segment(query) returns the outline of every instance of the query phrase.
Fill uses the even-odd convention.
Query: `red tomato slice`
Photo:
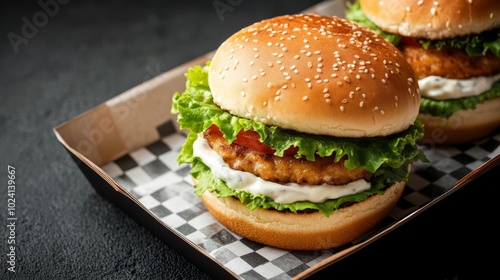
[[[266,145],[259,141],[259,134],[254,131],[243,131],[243,130],[238,133],[237,137],[234,141],[235,144],[241,145],[258,152],[270,154],[274,154],[275,150]],[[209,127],[210,132],[220,136],[224,135],[222,133],[216,125],[213,125]],[[294,155],[299,149],[295,147],[291,147],[285,151],[284,155]]]
[[[416,40],[410,37],[402,37],[401,42],[403,44],[407,46],[421,47],[421,44]]]
[[[259,152],[271,154],[274,154],[275,151],[268,146],[262,143],[257,139],[259,139],[259,135],[257,132],[253,131],[243,131],[243,130],[238,133],[236,140],[234,141],[235,143],[246,147]]]

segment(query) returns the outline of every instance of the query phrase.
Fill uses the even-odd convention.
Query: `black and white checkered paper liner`
[[[186,138],[185,134],[177,131],[172,121],[158,127],[161,138],[152,144],[136,150],[102,167],[105,172],[169,227],[176,230],[230,270],[244,279],[290,279],[332,255],[354,244],[349,244],[343,247],[311,252],[301,252],[282,250],[252,242],[228,230],[214,219],[204,206],[199,197],[194,194],[189,165],[177,165],[177,155]],[[435,199],[451,188],[457,181],[482,164],[500,153],[500,132],[481,142],[441,147],[421,146],[431,162],[427,163],[416,163],[401,199],[390,215],[372,231],[356,242],[364,240],[379,231],[394,223]]]

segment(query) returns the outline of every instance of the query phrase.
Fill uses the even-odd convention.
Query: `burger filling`
[[[220,154],[211,148],[209,142],[201,136],[193,143],[193,152],[194,156],[199,157],[203,162],[212,172],[215,177],[224,181],[228,187],[235,190],[264,195],[278,203],[292,203],[302,201],[308,201],[318,203],[324,202],[329,199],[335,199],[346,195],[359,193],[370,188],[370,184],[365,179],[360,179],[352,181],[348,181],[344,184],[334,186],[324,183],[317,185],[313,185],[305,183],[299,184],[292,181],[280,183],[257,176],[250,172],[240,171],[231,167],[223,158]],[[285,173],[292,175],[289,171],[296,170],[292,166],[291,170],[285,170]],[[291,162],[299,160],[290,159]],[[281,173],[277,169],[276,174]],[[271,168],[269,173],[273,173]]]
[[[420,109],[420,113],[448,118],[455,112],[460,110],[475,109],[477,105],[488,99],[500,97],[500,29],[489,30],[479,34],[472,34],[467,36],[437,40],[431,40],[420,38],[410,38],[401,36],[383,31],[367,18],[361,8],[358,0],[353,3],[348,3],[347,18],[373,29],[387,40],[398,47],[414,70],[419,82],[422,98]]]
[[[196,180],[195,193],[200,196],[206,191],[214,192],[218,197],[233,197],[238,199],[250,209],[261,208],[295,212],[319,211],[328,216],[343,206],[364,200],[373,194],[383,194],[385,188],[399,182],[407,182],[409,175],[409,164],[419,160],[426,161],[424,154],[417,148],[416,141],[423,136],[423,126],[417,121],[405,131],[385,137],[361,138],[342,138],[320,135],[312,135],[265,125],[260,122],[234,116],[223,110],[214,103],[208,82],[209,61],[206,66],[195,66],[188,70],[186,88],[184,92],[174,94],[171,112],[178,115],[178,122],[182,129],[188,129],[189,133],[178,157],[179,164],[186,163],[191,164],[191,174]]]
[[[234,142],[230,144],[225,140],[217,126],[213,125],[202,134],[209,145],[223,160],[231,169],[252,173],[264,180],[282,184],[291,183],[313,185],[327,184],[328,185],[344,185],[357,180],[362,179],[368,182],[373,175],[361,167],[349,169],[344,166],[344,159],[335,162],[334,156],[323,157],[319,157],[312,161],[302,158],[295,158],[294,155],[275,156],[272,149],[262,144],[256,139],[253,140],[268,148],[268,151],[262,151],[263,149],[254,150],[255,144],[249,144],[251,140],[247,140],[242,144],[238,144],[238,137]]]

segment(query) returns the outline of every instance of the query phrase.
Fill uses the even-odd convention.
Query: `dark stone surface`
[[[51,7],[52,15],[43,17],[43,7],[35,1],[22,4],[11,1],[2,3],[0,25],[0,215],[2,224],[7,224],[7,165],[16,167],[16,274],[7,271],[8,228],[2,225],[1,234],[0,278],[35,279],[210,279],[206,274],[96,192],[54,136],[53,127],[111,98],[151,77],[214,49],[227,37],[242,27],[258,20],[280,14],[297,12],[319,1],[221,1],[236,4],[233,10],[218,15],[211,1],[60,1],[69,3]],[[477,266],[481,272],[488,271],[488,259],[481,254],[484,247],[494,256],[499,242],[491,243],[495,232],[480,221],[493,221],[492,213],[498,213],[492,192],[498,190],[498,168],[476,184],[471,184],[433,210],[349,258],[342,265],[325,269],[320,275],[348,277],[358,275],[399,276],[404,279],[416,275],[439,279],[465,279],[463,271],[470,272]],[[35,30],[25,27],[27,21],[39,25]],[[404,243],[415,236],[419,232],[419,242]],[[23,36],[28,38],[13,40],[12,33]],[[23,41],[16,47],[8,40]],[[386,273],[394,268],[403,274]],[[474,231],[463,223],[474,225]],[[40,3],[58,3],[49,0]]]

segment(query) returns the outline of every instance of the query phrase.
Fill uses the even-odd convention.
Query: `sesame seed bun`
[[[260,208],[254,210],[250,210],[238,200],[231,197],[217,198],[215,194],[207,191],[202,195],[202,200],[211,214],[224,225],[236,233],[251,240],[271,246],[289,250],[317,250],[340,246],[353,241],[371,229],[389,215],[399,199],[406,184],[402,182],[393,185],[385,191],[384,195],[374,195],[365,200],[340,209],[328,217],[319,212],[303,213],[280,212],[275,210],[268,210]]]
[[[242,29],[226,40],[217,50],[211,62],[209,76],[209,83],[215,103],[232,114],[241,117],[305,133],[344,137],[360,137],[385,136],[405,130],[413,124],[418,114],[420,100],[417,79],[411,67],[397,49],[371,30],[340,18],[315,15],[287,15],[264,20]]]
[[[415,37],[433,39],[441,39],[478,33],[498,27],[500,24],[500,6],[497,1],[485,0],[463,0],[459,1],[453,0],[385,0],[381,1],[375,0],[360,0],[360,4],[365,15],[379,27],[384,31],[410,37]]]

